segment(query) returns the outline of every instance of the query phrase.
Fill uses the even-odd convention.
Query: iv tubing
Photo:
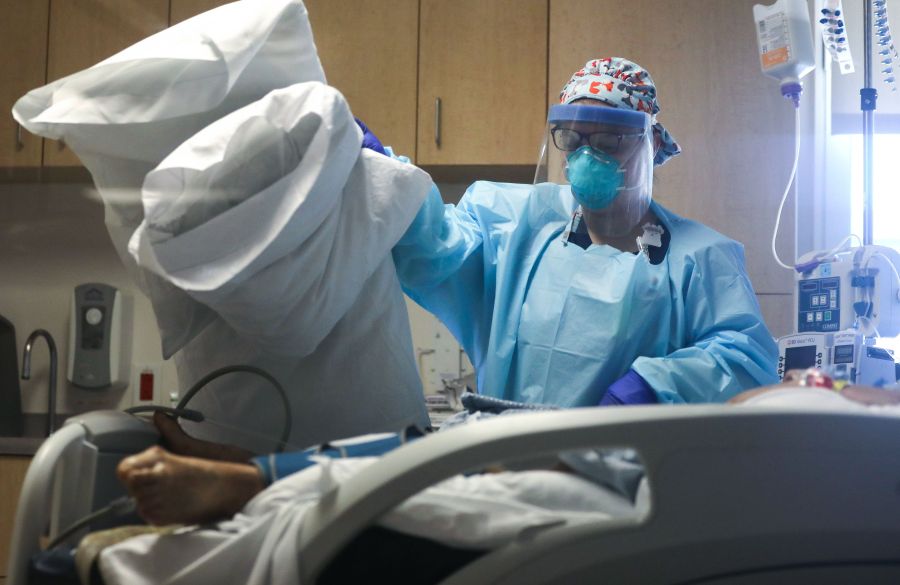
[[[800,115],[799,108],[795,108],[795,145],[792,169],[781,200],[777,214],[776,223],[773,232],[771,247],[772,253],[778,265],[791,271],[794,267],[786,264],[782,262],[777,252],[775,245],[784,205],[789,194],[795,178],[798,166],[800,151]]]

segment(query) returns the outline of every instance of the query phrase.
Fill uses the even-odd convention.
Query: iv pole
[[[864,87],[860,90],[861,108],[863,115],[863,166],[864,170],[863,201],[863,246],[870,246],[873,242],[873,156],[874,112],[876,108],[877,91],[872,85],[871,57],[872,49],[872,17],[873,13],[872,0],[864,0]]]

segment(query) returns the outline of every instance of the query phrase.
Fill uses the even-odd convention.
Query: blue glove
[[[633,370],[629,370],[626,374],[612,384],[604,395],[599,404],[600,406],[621,405],[646,404],[653,404],[658,402],[656,394],[650,385],[638,374]]]
[[[380,141],[359,118],[354,118],[363,133],[362,148],[368,148],[383,155],[386,155],[385,149]]]

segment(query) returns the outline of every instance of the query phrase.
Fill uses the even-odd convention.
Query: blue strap
[[[301,451],[295,452],[271,454],[254,458],[250,462],[256,466],[266,487],[277,480],[316,464],[314,457],[346,458],[357,457],[380,456],[404,444],[421,438],[424,434],[413,426],[403,432],[366,441],[357,441],[351,440],[328,443]]]

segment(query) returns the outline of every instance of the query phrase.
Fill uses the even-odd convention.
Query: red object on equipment
[[[139,397],[139,401],[153,401],[153,396],[154,376],[153,372],[143,372],[140,374]]]

